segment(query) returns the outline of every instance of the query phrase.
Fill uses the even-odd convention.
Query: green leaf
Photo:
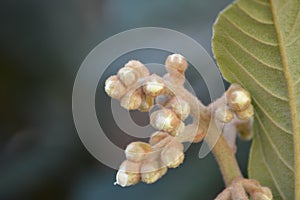
[[[300,0],[238,0],[223,11],[219,16],[214,26],[213,47],[215,57],[223,75],[231,83],[236,82],[240,84],[251,93],[255,110],[254,130],[255,134],[250,154],[249,169],[249,177],[259,180],[262,185],[270,187],[275,199],[300,199],[300,84]]]

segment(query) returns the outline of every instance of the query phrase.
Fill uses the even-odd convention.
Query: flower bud
[[[130,91],[124,95],[121,99],[120,103],[122,107],[128,110],[134,110],[139,108],[142,102],[141,92],[138,88],[138,90],[132,91]]]
[[[175,70],[182,74],[184,73],[188,66],[188,62],[186,60],[182,55],[178,54],[172,54],[167,57],[165,64],[168,72],[171,73]]]
[[[162,162],[170,168],[175,168],[179,166],[183,161],[184,159],[183,146],[181,143],[174,140],[163,149],[161,153],[161,158]]]
[[[152,150],[151,146],[147,143],[141,142],[132,142],[127,146],[125,151],[126,157],[129,160],[135,162],[139,162],[145,159],[149,155]]]
[[[154,133],[153,133],[150,138],[149,143],[151,146],[158,144],[160,142],[166,138],[170,137],[168,133],[159,131],[158,131]]]
[[[233,117],[234,119],[234,114],[230,108],[229,109],[226,105],[222,105],[216,109],[215,114],[215,118],[219,121],[224,123],[228,123],[228,122],[232,121]]]
[[[152,113],[150,117],[150,122],[153,127],[159,130],[161,130],[167,132],[171,135],[173,136],[179,133],[179,131],[182,131],[182,124],[180,120],[178,118],[176,114],[172,111],[168,109],[162,109]]]
[[[190,112],[190,107],[188,103],[182,99],[177,97],[173,97],[166,105],[166,108],[170,108],[173,112],[175,112],[178,117],[182,120],[184,120],[189,116]]]
[[[120,166],[116,176],[116,180],[115,184],[117,184],[123,187],[130,186],[136,184],[140,181],[141,177],[140,173],[141,163],[136,163],[125,160]]]
[[[117,77],[118,76],[110,76],[105,82],[105,92],[111,97],[117,99],[121,98],[124,94],[125,94],[126,90],[125,86],[121,83]]]
[[[235,111],[242,111],[246,109],[251,103],[251,100],[249,92],[244,89],[240,86],[236,84],[233,84],[226,93],[227,101],[228,105]]]
[[[167,167],[161,165],[163,164],[159,161],[153,161],[151,162],[146,162],[142,164],[140,172],[141,172],[141,177],[142,181],[148,184],[154,183],[155,182],[164,175],[167,171]]]
[[[241,111],[237,111],[236,114],[239,119],[244,120],[249,120],[254,114],[254,109],[251,103],[245,110]]]
[[[158,76],[154,74],[149,79],[145,84],[143,87],[143,89],[146,95],[149,95],[154,97],[158,96],[164,92],[164,84],[161,78]]]
[[[253,137],[253,129],[252,131],[253,118],[252,118],[248,121],[243,121],[235,124],[237,132],[238,132],[238,136],[243,140],[251,140]]]
[[[154,104],[154,97],[146,95],[147,94],[142,94],[142,99],[140,107],[139,105],[139,110],[142,112],[149,112],[151,108]]]
[[[119,79],[124,85],[128,87],[128,86],[132,85],[137,82],[138,77],[137,76],[135,72],[134,73],[134,69],[128,67],[124,67],[119,70],[117,75]]]
[[[128,67],[135,70],[137,73],[139,78],[145,77],[150,75],[150,74],[149,70],[145,67],[146,66],[139,61],[137,60],[132,60],[128,62],[125,66],[126,67]]]

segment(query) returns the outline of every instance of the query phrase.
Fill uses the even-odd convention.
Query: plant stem
[[[234,153],[221,133],[219,132],[222,131],[218,129],[213,119],[212,121],[209,133],[208,132],[205,140],[212,149],[212,151],[216,159],[221,171],[226,186],[229,186],[233,180],[239,177],[242,177],[242,175],[239,167]]]

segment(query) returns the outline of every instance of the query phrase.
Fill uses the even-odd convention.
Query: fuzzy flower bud
[[[151,162],[147,162],[142,164],[141,169],[141,177],[142,181],[148,184],[154,183],[155,182],[164,175],[167,171],[167,167],[161,165],[163,164],[159,161],[153,161]]]
[[[111,97],[117,99],[121,98],[121,97],[125,94],[126,90],[125,86],[121,83],[117,76],[113,75],[115,76],[110,76],[105,82],[105,92]]]
[[[254,109],[251,103],[245,110],[241,111],[237,112],[239,111],[236,112],[237,117],[242,120],[249,120],[254,114]]]
[[[149,70],[148,70],[146,66],[139,61],[137,60],[132,60],[130,61],[124,66],[130,68],[136,71],[138,75],[139,78],[149,76],[150,74]]]
[[[153,133],[150,138],[149,143],[151,146],[158,144],[160,142],[166,138],[170,137],[168,133],[159,131],[158,131],[154,133]]]
[[[140,107],[139,105],[139,110],[142,112],[149,112],[151,108],[154,104],[154,97],[146,95],[147,94],[142,94],[142,101]]]
[[[226,106],[227,105],[223,105],[219,107],[218,107],[215,112],[215,118],[219,121],[224,123],[228,123],[228,122],[232,121],[233,117],[234,119],[234,114],[231,109]]]
[[[246,109],[251,103],[251,100],[249,92],[244,89],[240,86],[236,84],[233,84],[229,89],[226,94],[227,100],[228,105],[235,111],[242,111]]]
[[[172,111],[168,109],[162,109],[152,113],[150,117],[150,122],[153,127],[159,130],[161,130],[167,132],[171,135],[174,136],[178,134],[184,129],[184,125],[178,118],[176,114]]]
[[[152,150],[151,146],[147,143],[141,142],[132,142],[126,147],[125,154],[127,159],[133,162],[140,162],[145,159],[149,155]]]
[[[131,68],[128,67],[124,67],[119,70],[117,75],[119,79],[124,85],[128,87],[128,86],[132,85],[137,82],[137,80],[138,78],[136,73],[134,72],[135,70]]]
[[[115,184],[117,184],[123,187],[130,186],[136,184],[140,181],[141,177],[140,173],[141,163],[136,163],[125,160],[121,165],[119,168],[119,172],[118,170],[116,177],[116,181]]]
[[[134,110],[139,108],[142,102],[141,92],[138,88],[138,90],[132,91],[130,91],[124,95],[121,99],[120,103],[122,107],[128,110]]]
[[[175,71],[176,71],[182,74],[184,73],[188,66],[188,62],[186,60],[182,55],[178,54],[171,54],[173,55],[169,55],[166,60],[165,65],[168,72],[171,73]]]
[[[179,166],[183,161],[184,159],[183,146],[180,142],[174,141],[173,141],[169,144],[162,150],[161,155],[161,159],[164,164],[170,168],[175,168]]]
[[[172,111],[176,113],[178,117],[182,120],[184,120],[189,116],[190,112],[190,107],[188,103],[182,99],[177,97],[173,97],[166,105],[166,108],[170,108]]]
[[[154,74],[153,74],[145,84],[143,87],[143,89],[146,95],[150,95],[150,96],[154,97],[158,96],[163,93],[164,89],[164,84],[161,78],[158,76]]]

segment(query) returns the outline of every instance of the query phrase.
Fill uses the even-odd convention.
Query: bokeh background
[[[174,200],[213,199],[224,187],[221,175],[212,154],[200,160],[198,154],[201,144],[192,145],[187,151],[184,164],[177,169],[171,170],[160,180],[152,185],[139,184],[133,187],[123,188],[114,185],[116,171],[103,165],[90,155],[79,139],[72,119],[72,88],[76,73],[87,54],[100,42],[113,35],[132,28],[150,26],[170,28],[188,35],[196,40],[211,54],[211,40],[213,23],[219,12],[232,1],[228,0],[166,0],[160,1],[138,0],[54,0],[50,1],[38,0],[19,1],[15,0],[1,0],[0,5],[0,148],[0,200],[29,200],[68,199],[73,200],[126,199],[167,199]],[[109,110],[111,100],[103,93],[103,81],[132,57],[148,62],[163,62],[168,53],[150,49],[129,53],[119,58],[108,68],[100,82],[96,100],[97,112],[106,112],[108,117],[99,119],[99,123],[104,124],[107,135],[117,145],[123,148],[131,141],[136,139],[126,135],[116,127]],[[206,104],[210,101],[205,84],[201,78],[194,77],[190,68],[186,75],[198,95]],[[238,141],[237,157],[245,176],[250,143]],[[148,123],[147,116],[134,112],[132,116],[136,123],[142,125]]]

